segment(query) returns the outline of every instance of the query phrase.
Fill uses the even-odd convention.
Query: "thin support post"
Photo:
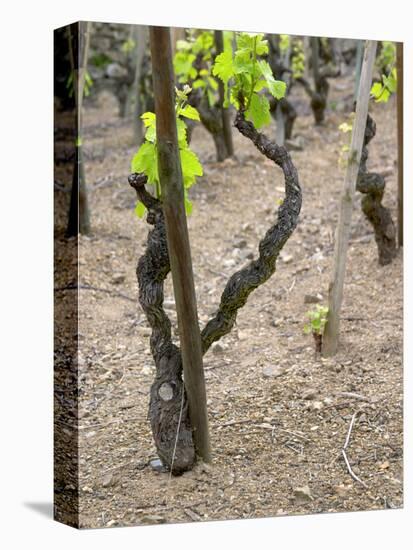
[[[354,101],[356,101],[359,87],[360,80],[361,68],[363,56],[363,43],[362,39],[357,41],[356,54],[355,79],[354,96]]]
[[[377,45],[376,41],[366,41],[365,46],[354,122],[348,161],[341,200],[339,218],[336,232],[334,258],[334,263],[331,281],[329,287],[329,308],[323,340],[323,346],[322,351],[324,356],[332,356],[337,352],[339,335],[340,312],[343,298],[344,281],[348,246],[349,241],[354,197],[359,169],[366,125],[371,85]]]
[[[177,135],[175,110],[174,85],[170,32],[168,27],[150,27],[150,42],[153,76],[153,87],[155,99],[156,129],[158,156],[158,169],[161,188],[162,205],[165,219],[168,248],[176,305],[184,375],[184,382],[189,404],[189,414],[193,432],[194,445],[199,456],[206,462],[210,461],[210,448],[205,384],[202,357],[202,349],[198,318],[187,222],[184,205],[184,192]]]
[[[225,144],[228,156],[232,157],[234,153],[233,146],[232,133],[232,129],[229,109],[224,107],[225,97],[225,91],[223,81],[218,78],[219,104],[221,112],[222,121]],[[214,33],[214,38],[216,49],[216,55],[218,55],[224,51],[224,46],[223,31],[216,30]]]

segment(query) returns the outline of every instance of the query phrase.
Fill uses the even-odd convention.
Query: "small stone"
[[[265,378],[276,377],[278,377],[285,373],[286,369],[276,365],[270,365],[265,367],[264,366],[262,373]]]
[[[349,496],[349,492],[351,489],[351,485],[340,484],[340,485],[334,487],[334,491],[339,497],[344,498],[348,497]]]
[[[110,521],[106,523],[106,527],[111,527],[117,524],[117,521],[113,519],[111,520]]]
[[[150,514],[152,515],[146,515],[142,517],[142,521],[143,523],[154,524],[158,524],[165,523],[165,519],[162,516],[154,514]]]
[[[322,296],[318,294],[317,295],[311,294],[306,294],[304,297],[304,303],[307,304],[311,304],[320,303],[322,299]]]
[[[151,367],[147,365],[144,365],[141,370],[141,373],[144,375],[150,375],[152,371]]]
[[[234,244],[235,248],[242,249],[246,248],[247,244],[247,241],[245,240],[241,240]]]
[[[139,329],[138,331],[141,336],[146,337],[151,335],[151,329],[148,327],[139,327]]]
[[[288,264],[292,262],[293,258],[293,256],[291,255],[281,255],[281,259],[284,263]]]
[[[229,258],[225,260],[224,259],[223,265],[226,267],[234,267],[236,264],[235,260],[233,258]]]
[[[395,172],[394,168],[391,166],[389,166],[385,168],[379,173],[384,177],[386,177],[394,174]]]
[[[155,458],[155,459],[150,460],[149,464],[152,469],[160,473],[163,473],[167,471],[167,469],[159,458]]]
[[[124,274],[118,273],[113,276],[112,281],[113,284],[122,284],[125,280],[126,278]]]
[[[314,500],[309,487],[308,485],[302,487],[298,487],[294,489],[294,497],[295,497],[297,501],[306,502]]]
[[[241,340],[247,340],[249,338],[249,334],[247,332],[238,330],[238,339]]]
[[[301,398],[305,400],[312,400],[316,398],[318,394],[318,391],[314,389],[310,388],[309,388],[302,393]]]
[[[384,461],[381,465],[380,463],[379,469],[381,470],[388,469],[390,466],[390,462],[388,460]]]
[[[127,76],[127,72],[126,68],[125,68],[120,65],[116,63],[110,63],[106,68],[106,74],[108,78],[115,78],[113,79],[122,78],[126,76]]]
[[[312,404],[312,408],[315,410],[321,410],[324,406],[322,402],[320,401],[314,401]]]
[[[212,347],[212,352],[216,354],[222,353],[224,350],[223,346],[218,342],[216,342],[212,344],[211,349]]]
[[[92,488],[88,486],[84,486],[82,489],[83,492],[85,493],[89,493],[89,494],[93,493],[93,489]]]
[[[113,473],[107,473],[102,479],[102,487],[106,488],[111,487],[117,484],[118,480]]]
[[[285,145],[289,150],[296,151],[302,151],[304,148],[304,142],[303,137],[299,136],[294,139],[286,139],[285,141]]]

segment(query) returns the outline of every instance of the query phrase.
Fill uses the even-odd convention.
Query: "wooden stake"
[[[323,356],[330,356],[336,353],[338,345],[340,313],[342,302],[347,253],[351,226],[351,221],[354,197],[364,139],[373,70],[377,45],[376,41],[366,41],[357,100],[356,113],[353,128],[347,168],[341,200],[339,219],[336,232],[335,245],[333,275],[329,287],[329,310],[323,340]]]
[[[231,157],[233,156],[234,152],[233,148],[232,131],[229,109],[224,107],[225,96],[224,89],[224,85],[221,79],[216,79],[218,80],[219,102],[221,112],[225,145],[227,150],[227,154]],[[224,51],[224,44],[223,31],[216,30],[214,33],[214,38],[216,49],[216,55],[218,55]]]
[[[134,103],[133,110],[133,131],[135,144],[139,146],[141,144],[143,137],[142,121],[140,117],[142,109],[140,94],[140,80],[142,72],[142,64],[147,44],[147,32],[148,28],[145,26],[137,25],[135,28],[135,38],[137,45],[136,44],[135,55],[136,59],[135,74],[133,86]]]
[[[161,187],[162,204],[165,219],[169,254],[177,313],[184,374],[184,382],[188,398],[190,419],[193,429],[194,444],[198,455],[206,462],[210,461],[210,449],[206,397],[201,344],[189,241],[184,202],[184,192],[176,126],[174,88],[174,76],[172,62],[170,32],[167,27],[150,27],[150,37],[155,103],[159,178]]]
[[[398,240],[398,246],[403,247],[403,43],[399,43],[397,43],[397,122],[398,157]]]

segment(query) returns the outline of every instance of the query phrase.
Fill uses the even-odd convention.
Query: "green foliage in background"
[[[370,92],[375,101],[375,102],[386,103],[394,92],[395,93],[397,89],[397,71],[395,67],[396,59],[396,43],[388,41],[383,41],[381,44],[381,49],[376,61],[376,66],[381,74],[381,82],[375,82],[372,87]]]
[[[185,208],[188,215],[192,212],[192,204],[188,197],[188,190],[192,185],[196,183],[196,178],[203,175],[203,171],[202,166],[197,156],[189,147],[187,142],[185,118],[188,119],[199,121],[199,115],[197,110],[191,106],[187,104],[188,95],[192,89],[188,86],[184,86],[183,90],[176,89],[176,106],[175,104],[177,130],[183,180],[185,197]],[[156,196],[160,198],[161,194],[159,179],[157,157],[156,130],[156,115],[152,112],[145,112],[141,117],[146,128],[145,140],[134,156],[131,163],[131,171],[134,173],[144,173],[147,177],[147,183],[155,186]],[[144,216],[146,209],[142,202],[138,201],[135,208],[136,215],[141,218]]]
[[[84,80],[84,84],[83,93],[85,97],[89,96],[90,92],[90,89],[93,84],[93,81],[88,71],[86,70],[85,69]],[[68,91],[68,97],[72,97],[74,93],[74,73],[75,72],[71,71],[66,82],[66,88]]]
[[[292,73],[293,78],[299,78],[304,75],[305,67],[305,55],[304,51],[303,42],[301,39],[295,39],[293,44],[292,51],[291,65]]]
[[[397,72],[396,68],[393,68],[388,76],[382,74],[382,82],[375,82],[372,86],[370,92],[376,102],[386,103],[389,99],[392,94],[396,92],[397,88]]]
[[[214,51],[214,36],[212,31],[194,30],[188,30],[188,35],[186,40],[178,40],[176,46],[177,50],[173,61],[175,74],[177,75],[179,83],[186,84],[190,84],[193,89],[202,89],[207,96],[210,107],[215,104],[217,100],[218,83],[211,73]],[[232,50],[231,42],[232,44],[233,33],[228,31],[224,31],[224,51]]]
[[[226,50],[216,57],[212,70],[213,74],[223,81],[225,92],[225,99],[224,106],[227,107],[231,102],[237,109],[241,108],[245,110],[246,119],[252,122],[257,129],[271,122],[269,99],[262,92],[267,89],[277,100],[285,96],[286,88],[285,82],[275,79],[267,61],[261,58],[268,54],[268,43],[263,34],[238,33],[236,40],[237,48],[234,54],[231,50]]]

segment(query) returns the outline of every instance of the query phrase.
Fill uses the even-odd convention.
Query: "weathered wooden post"
[[[193,438],[197,454],[205,461],[210,461],[210,450],[206,396],[202,356],[202,351],[188,233],[184,202],[184,192],[177,135],[174,93],[174,76],[172,62],[170,32],[168,27],[150,27],[150,42],[155,102],[159,178],[161,187],[162,205],[165,219],[168,249],[175,297],[184,375],[184,382],[188,399],[190,420],[193,430]]]
[[[356,54],[356,59],[355,76],[354,99],[356,102],[359,86],[361,70],[363,55],[363,43],[362,39],[357,41]]]
[[[398,223],[398,246],[403,247],[403,43],[398,41],[397,46],[397,129],[398,151]]]
[[[344,280],[354,198],[366,125],[373,70],[377,45],[376,41],[366,41],[365,45],[362,68],[358,93],[355,118],[353,126],[349,157],[341,200],[338,225],[336,231],[333,272],[329,288],[329,308],[326,327],[324,332],[322,352],[324,356],[330,356],[335,354],[338,346],[340,313],[343,295]]]
[[[218,79],[219,103],[221,111],[222,117],[222,121],[225,144],[228,156],[232,157],[234,153],[233,147],[232,132],[229,110],[224,107],[225,96],[224,89],[224,85],[221,79]],[[214,33],[214,38],[216,49],[216,55],[218,55],[224,51],[224,46],[223,31],[215,30]]]

